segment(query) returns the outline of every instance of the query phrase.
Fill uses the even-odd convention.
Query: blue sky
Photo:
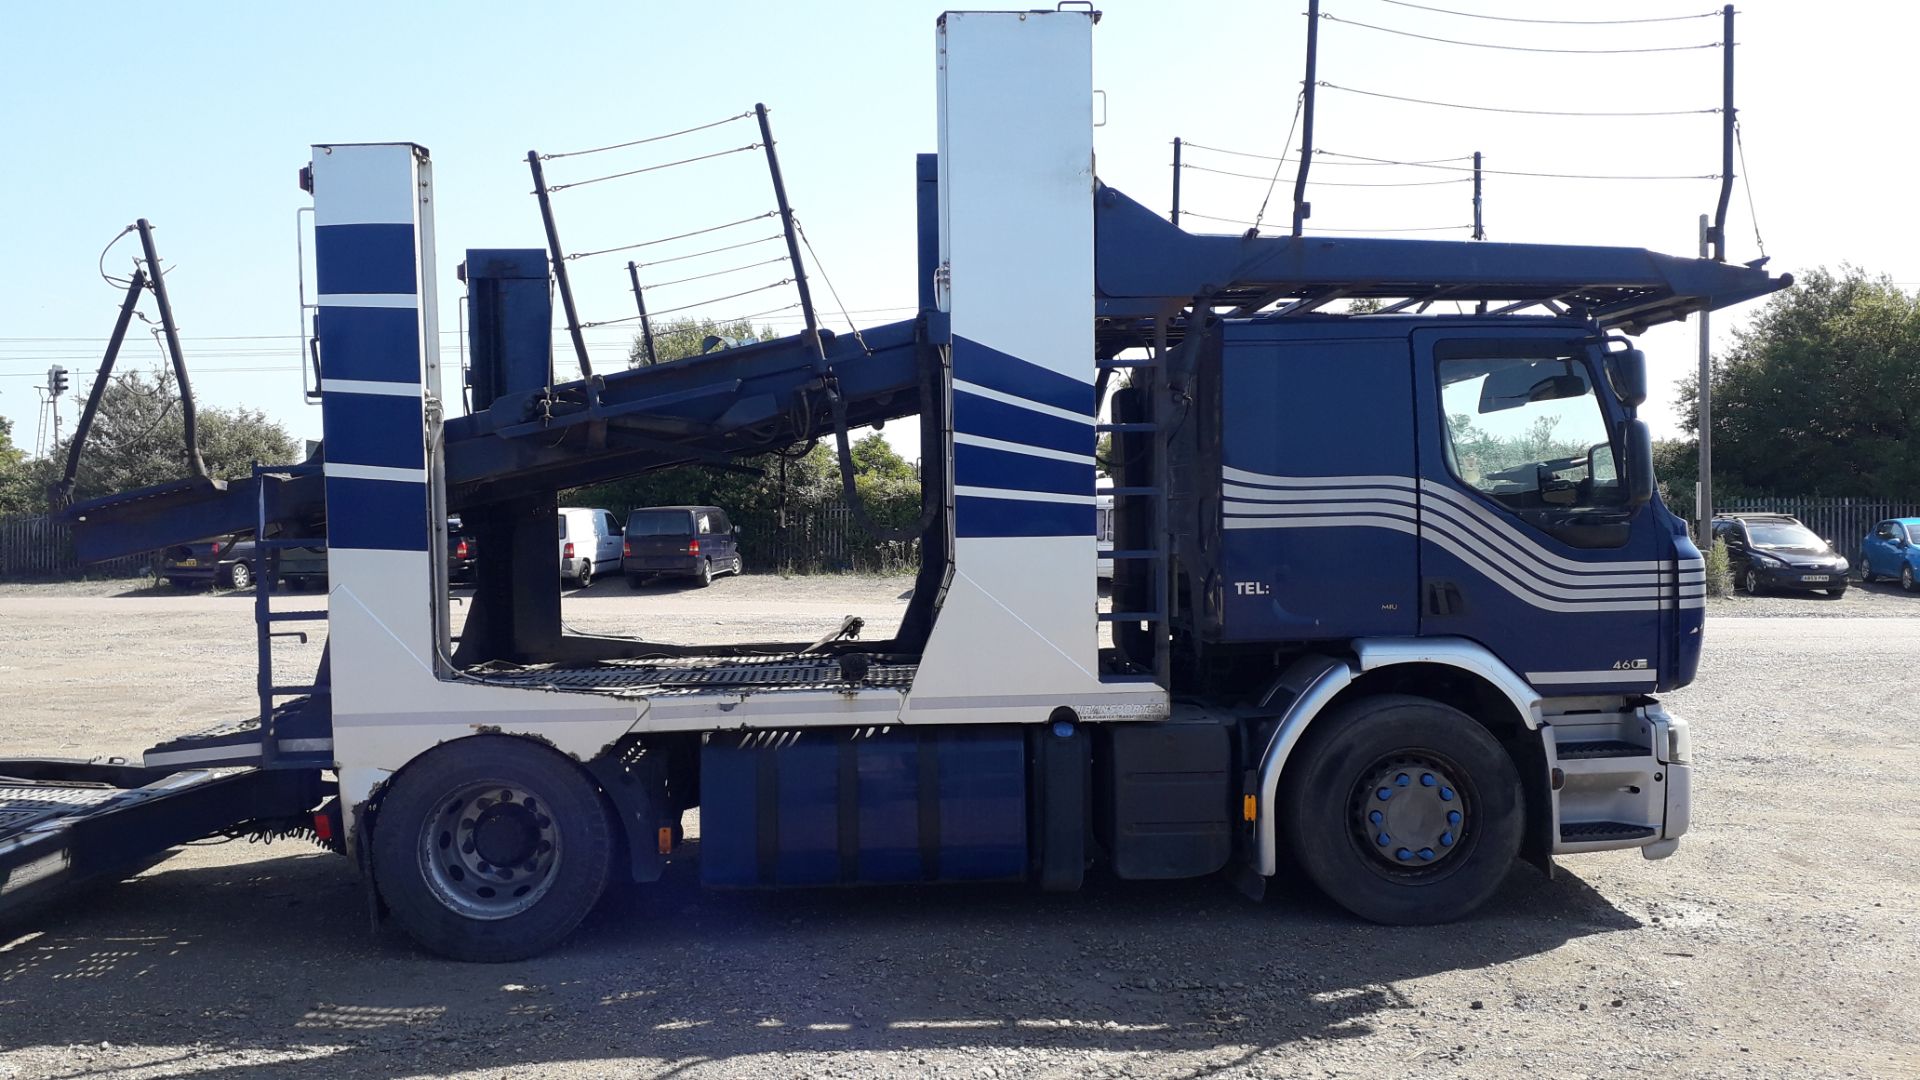
[[[137,216],[153,219],[201,400],[262,408],[303,437],[318,434],[318,412],[299,401],[295,175],[313,142],[413,140],[435,159],[443,328],[457,327],[454,267],[467,247],[543,246],[523,155],[619,143],[769,105],[793,202],[836,286],[864,325],[904,316],[914,299],[912,156],[935,146],[934,21],[943,4],[895,0],[886,3],[366,4],[19,5],[8,10],[8,57],[0,76],[0,348],[0,415],[16,419],[15,441],[33,446],[37,376],[61,362],[84,392],[119,301],[94,270],[101,245]],[[1348,89],[1321,92],[1316,141],[1323,150],[1394,159],[1444,158],[1484,150],[1489,170],[1698,175],[1718,171],[1717,117],[1548,119],[1432,107],[1361,96],[1352,89],[1473,104],[1572,110],[1699,109],[1719,104],[1719,50],[1622,55],[1520,53],[1433,42],[1354,26],[1355,21],[1438,37],[1591,50],[1717,41],[1718,19],[1587,29],[1460,18],[1378,0],[1325,0],[1320,79]],[[1904,99],[1920,12],[1891,0],[1834,6],[1755,0],[1739,16],[1739,89],[1750,181],[1775,270],[1847,261],[1920,283],[1905,200],[1911,154],[1889,120]],[[1270,154],[1282,148],[1300,79],[1303,4],[1109,0],[1095,38],[1096,85],[1106,92],[1108,122],[1095,135],[1101,178],[1156,207],[1167,204],[1169,139]],[[1698,214],[1712,208],[1714,181],[1596,182],[1489,176],[1485,190],[1489,235],[1496,240],[1613,243],[1691,253]],[[759,156],[747,153],[556,195],[563,241],[575,251],[628,243],[746,217],[773,205]],[[1465,184],[1410,188],[1316,187],[1314,224],[1359,229],[1459,225],[1470,218]],[[751,142],[750,122],[623,152],[552,162],[552,183]],[[1433,0],[1435,6],[1492,14],[1585,18],[1688,14],[1713,8],[1681,0],[1547,5],[1508,0]],[[1658,432],[1672,432],[1671,383],[1694,362],[1690,326],[1647,334],[1657,393],[1649,411]],[[1251,218],[1264,183],[1188,170],[1185,206],[1218,217]],[[584,319],[628,315],[623,255],[574,263]],[[651,294],[657,308],[780,279],[773,266]],[[1452,172],[1317,164],[1315,178],[1347,181],[1452,179]],[[1757,256],[1746,193],[1736,188],[1729,230],[1734,259]],[[1196,150],[1189,163],[1258,174],[1271,164]],[[626,327],[588,331],[602,364],[624,354]],[[702,311],[737,315],[790,302],[777,290]],[[733,265],[725,255],[661,269],[654,280]],[[159,350],[143,336],[122,357],[123,366],[151,367]],[[1291,166],[1267,217],[1287,217]],[[739,252],[739,263],[779,254],[773,244]],[[124,273],[131,246],[119,247],[108,267]],[[1235,229],[1194,219],[1196,232]],[[1723,335],[1742,315],[1715,318]]]

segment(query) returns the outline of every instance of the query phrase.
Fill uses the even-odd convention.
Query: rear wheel
[[[700,570],[697,576],[698,584],[702,587],[709,586],[713,579],[713,572],[711,559],[703,559]]]
[[[1910,564],[1902,568],[1900,579],[1903,590],[1913,592],[1917,588],[1914,569]]]
[[[1279,808],[1291,847],[1304,873],[1332,900],[1363,918],[1386,924],[1430,924],[1463,918],[1494,894],[1511,868],[1521,842],[1523,810],[1520,782],[1511,758],[1487,730],[1466,714],[1428,699],[1394,695],[1361,700],[1317,720],[1287,766]]]
[[[594,570],[591,560],[586,560],[582,562],[580,570],[575,579],[578,587],[582,589],[589,588],[592,583]]]
[[[627,583],[630,589],[637,590],[641,589],[645,583],[645,579],[643,575],[633,573],[629,573],[625,575]]]
[[[229,589],[238,590],[244,590],[250,587],[253,581],[250,566],[244,562],[236,562],[227,568],[221,575],[221,584]]]
[[[545,746],[512,737],[487,735],[462,739],[439,748],[400,773],[377,812],[372,849],[377,884],[397,923],[422,946],[438,954],[463,961],[502,962],[526,958],[548,949],[570,934],[598,901],[609,879],[612,859],[612,823],[601,795],[579,767]]]
[[[1860,572],[1862,584],[1870,584],[1876,579],[1870,564],[1863,556]]]

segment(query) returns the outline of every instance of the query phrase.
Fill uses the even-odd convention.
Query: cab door
[[[1488,648],[1544,695],[1649,691],[1656,687],[1663,658],[1664,626],[1677,597],[1672,524],[1653,504],[1630,510],[1619,464],[1622,428],[1627,417],[1605,384],[1601,360],[1582,325],[1550,324],[1522,329],[1487,325],[1417,331],[1413,337],[1419,440],[1420,635],[1464,637]]]

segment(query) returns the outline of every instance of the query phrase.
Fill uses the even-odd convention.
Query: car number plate
[[[181,560],[180,566],[193,567],[198,565],[197,559],[190,559]]]
[[[1827,575],[1815,574],[1809,575],[1801,575],[1800,580],[1803,582],[1822,582],[1827,580]]]

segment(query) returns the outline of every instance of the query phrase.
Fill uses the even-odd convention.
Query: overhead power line
[[[1459,225],[1375,228],[1341,228],[1311,225],[1305,227],[1310,231],[1338,233],[1390,233],[1413,232],[1435,232],[1471,230],[1472,224]],[[1205,214],[1182,209],[1180,215],[1206,220],[1257,228],[1261,227],[1255,222],[1242,219],[1236,219]]]
[[[751,217],[675,235],[598,250],[568,254],[564,257],[570,261],[603,254],[634,250],[724,230],[757,221],[778,217],[778,211],[769,211]]]
[[[1719,174],[1668,175],[1586,174],[1486,169],[1482,168],[1482,175],[1496,175],[1564,179],[1624,181],[1683,181],[1720,179]],[[1472,167],[1417,161],[1402,161],[1347,154],[1318,149],[1315,153],[1383,165],[1398,165],[1470,173],[1474,171]]]
[[[1321,81],[1318,86],[1347,93],[1402,102],[1474,111],[1526,115],[1574,117],[1655,117],[1720,113],[1720,108],[1710,108],[1683,110],[1620,111],[1579,111],[1512,108],[1447,102],[1352,88]]]
[[[1359,182],[1326,181],[1309,178],[1308,183],[1315,186],[1350,187],[1414,187],[1437,186],[1471,183],[1471,177],[1461,177],[1436,180],[1408,181]],[[1236,172],[1189,164],[1183,162],[1181,168],[1204,173],[1268,182],[1269,176]]]
[[[550,194],[573,188],[657,171],[762,148],[763,144],[756,142],[745,145],[659,164],[581,180],[546,186],[545,191]]]
[[[1188,141],[1183,143],[1185,149],[1197,149],[1260,160],[1290,163],[1297,163],[1297,157],[1269,155],[1209,146]],[[1387,162],[1387,164],[1436,164],[1461,161],[1472,161],[1472,154],[1436,159],[1426,159],[1414,162]],[[1372,162],[1326,162],[1321,164],[1340,166],[1345,165],[1359,165],[1376,164]]]
[[[1503,16],[1455,10],[1414,3],[1409,0],[1378,0],[1382,3],[1447,15],[1493,21],[1534,24],[1565,25],[1611,25],[1644,24],[1685,21],[1719,16],[1723,13],[1717,10],[1685,15],[1618,19],[1552,19]]]
[[[593,154],[647,144],[677,137],[716,127],[753,116],[753,111],[748,111],[711,122],[673,132],[585,150],[544,154],[539,155],[542,160],[549,160]]]
[[[1717,41],[1693,45],[1622,48],[1554,48],[1497,44],[1446,38],[1390,28],[1338,17],[1330,13],[1322,13],[1320,17],[1324,20],[1385,33],[1445,44],[1509,51],[1556,54],[1591,55],[1603,55],[1667,53],[1721,48],[1723,43]]]

